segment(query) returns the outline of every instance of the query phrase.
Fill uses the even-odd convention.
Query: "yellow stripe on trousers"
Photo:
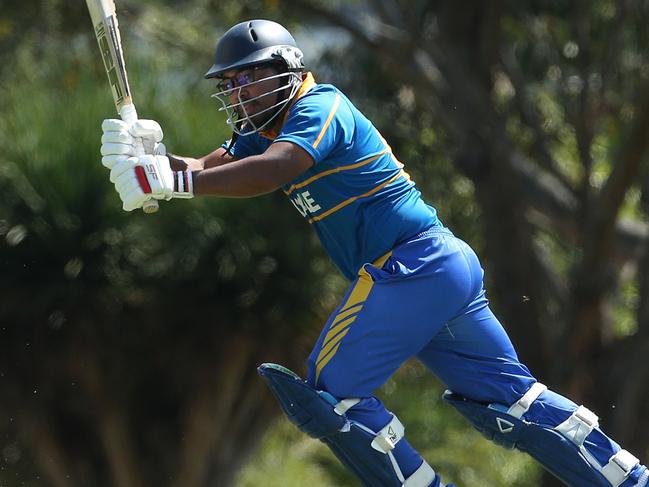
[[[341,341],[348,332],[350,327],[356,319],[369,295],[374,284],[373,280],[364,268],[361,268],[358,279],[347,300],[341,310],[332,321],[326,336],[323,341],[320,351],[316,360],[316,370],[315,383],[317,384],[320,374],[323,369],[335,355],[339,348]],[[375,261],[373,265],[380,268],[391,254],[391,252],[389,252]]]

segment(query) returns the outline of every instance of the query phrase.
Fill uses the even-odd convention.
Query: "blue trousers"
[[[447,229],[434,228],[401,245],[373,264],[366,264],[325,326],[309,358],[309,382],[313,387],[326,390],[337,397],[369,397],[408,359],[416,356],[454,392],[481,402],[511,404],[521,397],[535,381],[529,370],[521,364],[505,331],[490,309],[483,287],[483,272],[477,257],[471,248]]]
[[[480,429],[496,442],[501,435],[506,442],[520,426],[524,431],[513,444],[528,452],[570,486],[649,486],[649,471],[599,430],[596,416],[560,395],[547,391],[530,397],[540,386],[529,370],[520,362],[505,330],[489,308],[483,284],[483,272],[477,257],[471,248],[445,228],[433,228],[396,247],[393,251],[361,269],[339,306],[329,318],[308,360],[309,372],[307,382],[316,389],[327,391],[338,399],[359,398],[360,402],[346,413],[348,417],[377,431],[384,427],[388,416],[384,406],[373,394],[409,358],[416,357],[454,393],[453,398],[466,398],[451,402]],[[395,454],[407,477],[421,462],[421,457],[405,442]],[[499,405],[497,410],[509,413],[495,413],[492,405]],[[521,411],[515,418],[511,416],[517,409]]]

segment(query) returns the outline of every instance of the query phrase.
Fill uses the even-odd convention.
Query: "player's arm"
[[[225,197],[251,197],[271,192],[288,183],[307,170],[314,164],[312,157],[303,149],[293,143],[280,141],[272,144],[264,153],[230,161],[198,171],[193,173],[193,189],[195,195],[213,195]]]
[[[227,152],[225,148],[219,147],[214,151],[206,155],[199,159],[202,164],[203,169],[207,169],[229,163],[234,161],[235,159],[231,154]]]
[[[110,180],[114,183],[122,201],[124,210],[129,211],[139,208],[150,199],[192,198],[196,195],[213,195],[225,197],[250,197],[271,192],[294,179],[313,165],[314,161],[306,151],[293,143],[280,141],[272,144],[264,153],[247,157],[205,169],[194,171],[188,168],[177,170],[172,169],[168,157],[154,154],[141,156],[137,158],[126,155],[116,160],[111,169]]]
[[[198,171],[218,166],[232,162],[235,160],[233,156],[226,151],[222,146],[210,153],[200,158],[195,158],[183,156],[179,156],[174,154],[167,154],[172,169],[176,171],[180,171],[188,169],[192,171]]]

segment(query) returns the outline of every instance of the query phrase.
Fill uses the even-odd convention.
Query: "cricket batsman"
[[[259,369],[288,418],[307,434],[324,442],[365,487],[444,487],[441,477],[406,440],[404,425],[374,394],[408,358],[416,357],[449,388],[443,397],[489,439],[526,452],[571,487],[649,487],[649,471],[634,455],[620,447],[600,429],[597,414],[542,385],[518,358],[508,336],[488,305],[483,282],[483,270],[474,251],[442,224],[435,209],[427,204],[381,134],[341,91],[329,84],[319,84],[303,63],[303,55],[289,31],[269,20],[251,20],[234,25],[217,42],[214,63],[204,77],[217,81],[217,94],[234,135],[218,149],[198,159],[165,155],[159,123],[143,119],[131,125],[117,119],[104,120],[101,154],[126,211],[138,210],[147,200],[202,196],[251,197],[281,189],[318,236],[333,261],[352,284],[329,318],[309,357],[307,380],[276,364],[262,364]],[[156,150],[136,158],[134,142],[139,137]]]

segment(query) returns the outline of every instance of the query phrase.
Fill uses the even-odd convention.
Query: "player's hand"
[[[168,200],[172,198],[193,198],[193,188],[192,173],[188,171],[172,171],[167,156],[155,155],[143,155],[138,158],[132,157],[118,161],[111,170],[111,179],[123,203],[123,209],[128,212],[143,206],[144,202],[152,198]]]
[[[119,119],[105,119],[102,124],[102,144],[101,148],[102,164],[111,170],[119,162],[130,157],[134,157],[141,153],[148,154],[164,155],[167,149],[162,142],[163,132],[158,122],[151,120],[139,120],[130,126],[125,122]],[[142,147],[139,151],[138,146]]]
[[[195,158],[175,155],[176,154],[167,153],[166,155],[169,159],[172,170],[186,170],[199,171],[204,169],[204,163],[200,160]]]

